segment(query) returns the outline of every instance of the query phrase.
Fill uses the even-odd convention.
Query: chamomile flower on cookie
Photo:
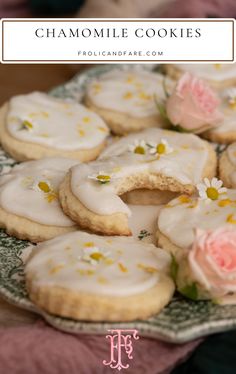
[[[161,141],[160,142],[156,144],[152,143],[149,143],[149,147],[150,147],[149,153],[152,155],[158,155],[169,154],[173,152],[173,149],[169,144],[166,139],[161,139]]]
[[[143,140],[135,140],[133,144],[129,145],[129,151],[134,153],[137,154],[143,155],[146,154],[147,149],[147,145],[145,141]]]
[[[30,187],[34,190],[37,191],[41,192],[48,193],[53,191],[53,188],[49,180],[47,180],[37,179],[33,181]]]
[[[54,188],[49,180],[45,179],[36,179],[36,180],[32,182],[31,186],[29,186],[29,188],[37,192],[44,194],[45,199],[49,202],[47,203],[52,203],[53,201],[58,200],[58,193]]]
[[[102,184],[106,184],[110,182],[114,179],[115,179],[115,178],[114,174],[107,173],[102,171],[98,171],[100,172],[97,174],[89,175],[88,178],[98,182]]]
[[[223,187],[223,182],[215,177],[210,180],[208,178],[204,178],[204,182],[202,183],[197,184],[197,188],[199,193],[200,199],[205,200],[209,202],[212,200],[217,200],[221,194],[225,193],[227,192],[227,188]]]
[[[38,159],[60,155],[70,159],[75,159],[87,162],[96,159],[105,146],[109,130],[106,124],[99,115],[93,112],[80,103],[54,97],[45,93],[39,92],[33,92],[26,95],[19,95],[12,98],[2,108],[4,121],[1,122],[0,130],[2,147],[8,153],[17,161],[22,161]]]
[[[104,259],[108,257],[110,253],[107,251],[103,250],[98,247],[94,245],[92,246],[85,246],[83,250],[83,255],[78,259],[81,259],[86,262],[91,263],[89,264],[94,265],[98,264],[99,261]]]

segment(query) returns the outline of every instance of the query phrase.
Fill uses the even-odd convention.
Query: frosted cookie
[[[181,134],[169,131],[165,131],[158,129],[148,129],[141,133],[127,136],[114,144],[104,152],[103,159],[85,164],[77,165],[70,170],[60,187],[59,192],[60,201],[64,211],[68,215],[83,228],[109,235],[132,235],[127,221],[131,213],[128,207],[122,200],[120,196],[127,192],[141,188],[152,190],[156,189],[178,193],[185,193],[192,194],[195,190],[195,185],[206,175],[211,176],[215,174],[216,156],[210,145],[194,135]]]
[[[90,108],[101,116],[109,126],[114,133],[123,135],[132,132],[138,131],[150,127],[163,127],[163,123],[156,105],[156,100],[160,101],[165,98],[165,92],[163,86],[164,78],[167,90],[169,91],[173,88],[173,83],[162,75],[158,73],[145,72],[123,71],[115,70],[107,73],[92,81],[88,84],[85,97],[85,104]]]
[[[222,181],[213,178],[211,182],[208,180],[198,186],[200,196],[189,196],[183,195],[169,202],[161,211],[158,220],[158,231],[157,233],[158,245],[175,254],[181,254],[188,250],[193,244],[197,230],[215,230],[223,227],[236,228],[236,190],[222,187]]]
[[[82,320],[97,321],[128,321],[147,318],[157,313],[170,301],[174,291],[173,282],[169,275],[170,269],[170,255],[150,244],[144,244],[131,238],[122,238],[116,237],[106,238],[77,231],[37,245],[25,267],[26,281],[30,299],[40,308],[55,315]]]
[[[199,76],[201,78],[207,80],[211,84],[217,87],[225,87],[230,86],[236,83],[236,64],[220,64],[170,64],[164,65],[164,69],[171,78],[175,79],[179,79],[180,76],[186,72]]]
[[[203,134],[204,137],[214,142],[226,144],[232,143],[232,142],[236,141],[236,88],[232,87],[231,88],[225,89],[219,92],[220,100],[221,98],[221,103],[219,108],[223,115],[223,119],[218,126],[213,129],[209,130]]]
[[[219,163],[219,172],[221,180],[224,182],[224,185],[230,188],[236,188],[236,143],[232,143],[232,144],[228,146],[226,150],[222,153]]]
[[[82,105],[71,101],[67,101],[52,97],[44,93],[35,92],[30,94],[13,97],[8,103],[3,106],[0,111],[0,140],[3,147],[12,157],[19,161],[55,156],[66,157],[83,161],[89,161],[94,159],[99,155],[105,144],[105,140],[109,133],[109,131],[103,120],[96,114],[92,112]]]
[[[26,239],[33,242],[37,242],[49,239],[61,234],[76,230],[76,224],[68,217],[63,213],[58,200],[58,187],[66,173],[68,169],[77,163],[77,161],[63,158],[51,158],[34,161],[26,162],[16,166],[7,174],[0,177],[0,227],[5,228],[8,234],[15,236],[20,239]]]

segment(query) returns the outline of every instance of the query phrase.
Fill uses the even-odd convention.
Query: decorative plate
[[[213,333],[229,330],[236,327],[236,306],[219,306],[215,305],[210,302],[196,302],[185,299],[178,295],[171,302],[160,314],[144,321],[137,321],[130,323],[105,323],[82,322],[50,315],[39,309],[29,300],[25,286],[24,275],[24,262],[28,255],[27,247],[29,243],[9,236],[2,230],[0,230],[0,295],[11,303],[25,309],[33,311],[43,316],[48,323],[61,330],[73,333],[90,333],[103,334],[107,333],[107,329],[113,329],[118,328],[127,329],[134,328],[138,330],[141,336],[147,336],[175,343],[183,343]],[[53,89],[50,93],[55,96],[71,99],[81,100],[83,95],[85,84],[92,78],[112,68],[125,69],[142,69],[155,70],[155,65],[123,65],[113,66],[104,65],[106,66],[96,67],[76,76],[69,82],[59,87]],[[0,173],[6,173],[16,162],[0,149]],[[217,151],[222,151],[222,147],[217,147]]]

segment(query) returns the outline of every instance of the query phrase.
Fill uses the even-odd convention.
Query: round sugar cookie
[[[236,63],[230,64],[221,64],[217,63],[215,64],[168,64],[163,66],[164,69],[168,76],[176,80],[180,78],[180,76],[186,72],[188,72],[201,78],[208,81],[212,85],[219,88],[222,87],[227,87],[236,84]]]
[[[44,93],[36,92],[28,94],[14,97],[0,109],[0,140],[3,147],[12,157],[19,161],[23,161],[57,156],[75,159],[86,162],[95,159],[104,147],[106,139],[109,133],[109,129],[101,118],[81,104],[52,97]]]
[[[116,142],[103,153],[103,158],[86,164],[81,164],[71,168],[60,187],[59,192],[60,201],[64,212],[82,227],[100,233],[108,235],[131,235],[128,220],[131,214],[130,210],[120,197],[124,193],[142,188],[146,189],[168,191],[176,193],[194,193],[196,184],[206,176],[211,178],[215,173],[216,165],[216,155],[210,145],[195,135],[184,134],[158,129],[147,129],[141,133],[128,136]]]
[[[196,229],[209,230],[214,230],[223,227],[227,227],[236,228],[236,189],[228,189],[225,193],[221,193],[216,200],[204,199],[197,196],[190,196],[182,195],[168,203],[166,206],[161,209],[158,220],[158,224],[157,241],[159,246],[175,255],[180,256],[192,246],[196,233]]]
[[[113,70],[93,80],[88,84],[84,101],[86,105],[101,116],[109,126],[113,133],[121,135],[151,127],[163,127],[164,125],[156,105],[156,100],[160,101],[166,97],[163,85],[165,80],[166,89],[170,92],[173,88],[173,82],[169,79],[158,73],[142,71],[137,72],[133,71],[127,71]]]
[[[27,289],[31,300],[40,308],[52,314],[80,320],[95,321],[131,321],[137,319],[145,319],[161,311],[164,306],[170,301],[174,291],[174,284],[169,275],[171,259],[169,254],[151,244],[143,243],[130,238],[114,237],[107,238],[78,231],[64,235],[38,245],[34,248],[25,268]]]
[[[232,144],[228,146],[226,150],[222,153],[219,163],[219,172],[220,178],[223,182],[226,187],[231,188],[236,188],[236,143],[232,143]]]
[[[219,125],[213,129],[209,130],[201,135],[205,138],[214,142],[225,144],[229,144],[236,141],[236,87],[231,87],[226,89],[219,91],[219,97],[221,102],[220,106],[220,110],[223,115],[223,119]]]
[[[77,163],[78,161],[64,158],[49,158],[36,161],[29,161],[16,166],[8,173],[0,177],[0,227],[5,228],[8,234],[16,237],[20,239],[30,240],[32,242],[38,242],[49,239],[62,234],[73,231],[77,229],[76,224],[68,217],[63,213],[58,198],[58,188],[68,169]]]

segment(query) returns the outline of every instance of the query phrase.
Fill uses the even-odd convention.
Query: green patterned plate
[[[140,335],[144,336],[148,336],[175,343],[181,343],[189,341],[196,338],[217,332],[229,330],[236,327],[236,306],[219,306],[215,305],[210,302],[196,302],[184,299],[180,296],[175,297],[167,307],[158,315],[144,321],[136,321],[132,323],[103,323],[81,322],[51,315],[37,308],[29,300],[25,286],[24,275],[24,262],[28,255],[27,247],[29,243],[10,237],[2,230],[0,230],[0,295],[11,303],[28,310],[31,310],[43,316],[48,323],[61,330],[76,333],[90,333],[103,334],[107,333],[107,329],[123,328],[126,329],[133,328],[138,329]],[[88,80],[99,74],[112,68],[127,69],[127,65],[117,66],[112,65],[95,68],[77,76],[69,82],[52,90],[50,94],[60,97],[79,100],[82,98],[84,88]],[[0,173],[5,173],[16,163],[0,149]],[[143,66],[129,65],[128,69],[155,69],[153,65]]]

